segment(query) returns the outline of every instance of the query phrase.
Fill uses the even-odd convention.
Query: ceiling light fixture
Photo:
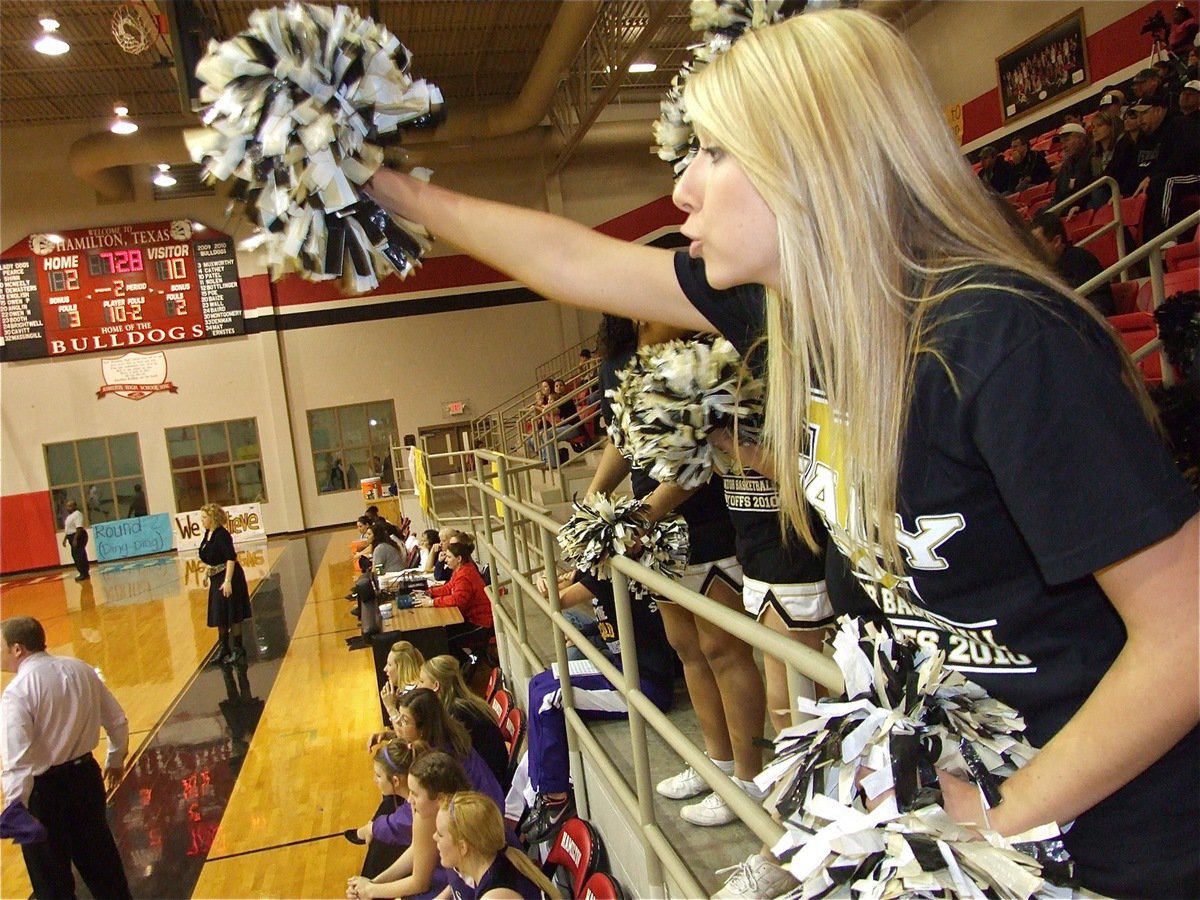
[[[138,125],[128,118],[129,112],[128,108],[120,104],[114,105],[114,113],[115,117],[110,124],[110,131],[115,134],[122,135],[132,134],[138,131]]]
[[[33,44],[34,49],[43,55],[56,56],[67,53],[70,49],[69,43],[55,34],[60,26],[57,20],[48,17],[38,20],[43,30],[42,34]]]
[[[629,65],[628,72],[632,74],[639,74],[648,73],[656,71],[657,67],[656,63],[652,62],[636,62]]]
[[[169,173],[170,165],[165,163],[160,163],[158,166],[158,174],[154,176],[153,183],[159,187],[166,188],[174,186],[177,182],[176,178]]]

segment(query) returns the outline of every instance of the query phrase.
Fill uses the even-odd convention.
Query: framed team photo
[[[1081,7],[997,58],[996,62],[1003,120],[1009,120],[1087,85],[1090,80],[1087,57],[1084,11]]]

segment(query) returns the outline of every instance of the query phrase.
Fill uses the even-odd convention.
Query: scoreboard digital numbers
[[[233,238],[186,221],[177,221],[84,229],[55,236],[33,235],[0,255],[0,283],[3,290],[1,359],[6,361],[118,350],[244,334],[244,321]]]

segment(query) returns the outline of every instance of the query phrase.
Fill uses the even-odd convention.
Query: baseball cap
[[[1139,71],[1132,79],[1133,83],[1144,81],[1151,78],[1158,79],[1162,76],[1160,74],[1155,68],[1146,68]]]
[[[1192,80],[1187,82],[1183,85],[1182,90],[1188,90],[1200,92],[1200,80]]]
[[[1130,107],[1137,111],[1152,107],[1157,107],[1166,108],[1168,105],[1166,95],[1160,92],[1156,92],[1135,101]]]
[[[1063,136],[1067,134],[1082,134],[1086,135],[1086,130],[1083,126],[1076,123],[1066,123],[1059,128],[1057,132],[1057,136]]]
[[[1112,105],[1118,105],[1119,101],[1117,95],[1113,93],[1108,93],[1103,96],[1099,102],[1099,107],[1103,108]]]

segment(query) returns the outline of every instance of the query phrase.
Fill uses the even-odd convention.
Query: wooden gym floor
[[[96,667],[127,713],[131,734],[126,777],[110,798],[110,818],[135,898],[342,897],[347,877],[358,873],[364,850],[343,840],[342,830],[365,823],[378,805],[364,746],[381,721],[370,652],[348,652],[345,640],[358,632],[345,595],[352,582],[348,543],[355,532],[349,529],[274,540],[242,556],[252,590],[253,622],[245,623],[246,667],[221,666],[214,657],[216,631],[205,626],[207,591],[196,558],[176,555],[93,565],[90,582],[75,583],[73,569],[0,582],[0,617],[34,615],[46,626],[49,652],[77,657]],[[19,848],[5,840],[0,847],[0,889],[4,898],[29,898],[31,890]],[[103,735],[96,753],[101,762],[107,745]],[[89,896],[79,880],[79,896]]]

